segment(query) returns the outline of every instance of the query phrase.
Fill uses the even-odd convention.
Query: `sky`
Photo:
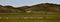
[[[27,6],[28,5],[29,6],[42,3],[51,3],[60,4],[60,0],[0,0],[0,5],[8,5],[16,7],[21,6]]]

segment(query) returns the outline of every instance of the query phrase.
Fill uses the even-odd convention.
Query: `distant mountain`
[[[48,3],[41,3],[43,4],[39,4],[30,6],[24,6],[15,8],[12,6],[8,6],[10,5],[4,6],[0,5],[0,13],[15,13],[26,12],[60,12],[60,5],[56,4]]]
[[[31,5],[31,10],[34,11],[45,11],[56,12],[60,11],[60,5],[55,4],[45,3],[43,4],[39,4],[32,6]]]
[[[11,6],[1,6],[0,4],[0,13],[13,13],[18,12],[17,9]]]

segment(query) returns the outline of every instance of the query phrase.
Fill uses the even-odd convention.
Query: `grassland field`
[[[0,22],[60,22],[60,14],[48,14],[40,13],[42,14],[38,13],[0,13]]]

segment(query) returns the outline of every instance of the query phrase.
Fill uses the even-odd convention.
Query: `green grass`
[[[9,20],[5,19],[4,20],[0,20],[0,22],[60,22],[60,20],[41,20],[33,19],[35,20],[31,19],[26,19],[28,20],[22,19],[14,19],[10,20],[9,18]]]
[[[47,17],[51,17],[50,18],[46,18],[40,19],[0,19],[0,22],[60,22],[60,14],[52,14],[40,13],[0,13],[0,17],[25,17],[34,16],[38,17],[37,16]]]

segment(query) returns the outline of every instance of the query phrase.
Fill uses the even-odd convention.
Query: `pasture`
[[[60,22],[60,14],[46,14],[34,13],[0,13],[0,22]]]

